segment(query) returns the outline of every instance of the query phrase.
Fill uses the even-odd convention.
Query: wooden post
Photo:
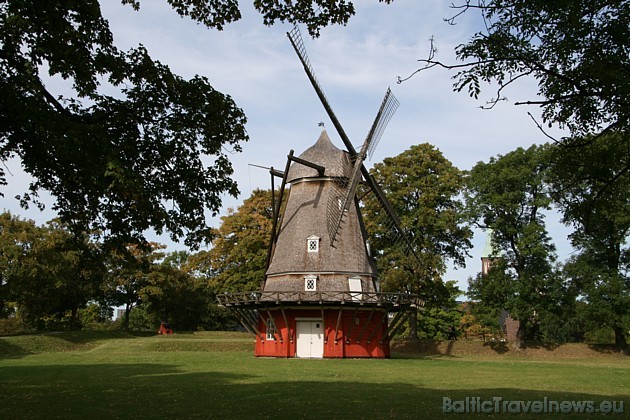
[[[338,344],[338,331],[342,315],[343,308],[340,308],[339,311],[337,322],[335,330],[335,341],[334,339],[335,345]]]
[[[361,339],[367,328],[376,310],[375,306],[371,311],[367,320],[365,324],[361,330],[357,338],[357,343],[360,343]]]
[[[350,344],[351,333],[355,324],[356,320],[357,310],[358,312],[358,307],[355,306],[355,309],[354,309],[352,321],[348,329],[346,336],[346,344]]]

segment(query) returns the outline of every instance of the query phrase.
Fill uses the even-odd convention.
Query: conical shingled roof
[[[281,219],[281,224],[272,256],[266,275],[264,291],[305,291],[305,275],[313,275],[317,277],[317,291],[349,291],[349,278],[361,278],[361,290],[368,292],[377,291],[373,282],[377,275],[367,253],[364,236],[361,226],[358,206],[353,202],[346,212],[340,232],[333,247],[329,239],[327,208],[330,202],[336,203],[338,182],[334,177],[343,176],[344,168],[351,169],[349,154],[339,149],[332,144],[326,132],[322,132],[316,143],[299,156],[303,160],[325,167],[324,176],[320,176],[317,170],[296,162],[291,165],[287,178],[289,183],[288,196]],[[316,240],[318,246],[316,251],[311,251],[308,247],[309,240]]]
[[[344,171],[346,171],[345,176],[350,168],[350,163],[348,154],[333,145],[326,131],[323,129],[316,143],[301,154],[299,158],[315,164],[323,166],[325,169],[324,176],[331,177],[344,176]],[[286,180],[290,183],[298,179],[312,177],[318,177],[319,175],[316,169],[294,162],[291,166]]]

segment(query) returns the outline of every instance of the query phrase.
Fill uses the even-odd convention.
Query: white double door
[[[323,336],[324,330],[322,320],[300,320],[296,322],[297,342],[296,357],[303,358],[323,358],[324,340]]]

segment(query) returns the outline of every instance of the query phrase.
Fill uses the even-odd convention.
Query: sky
[[[540,121],[540,110],[534,107],[515,106],[513,102],[536,99],[537,86],[533,80],[523,80],[504,93],[508,98],[489,111],[478,108],[494,96],[497,87],[485,86],[478,101],[464,93],[453,92],[452,72],[437,68],[421,72],[402,84],[396,84],[398,76],[407,77],[419,67],[418,59],[428,58],[431,36],[437,51],[436,59],[455,64],[454,48],[467,40],[483,26],[475,10],[460,17],[454,27],[443,20],[455,14],[448,1],[428,0],[397,0],[388,5],[372,0],[355,2],[356,14],[347,25],[323,28],[318,39],[309,38],[304,27],[300,27],[311,63],[329,101],[353,144],[358,148],[365,138],[387,88],[391,88],[401,105],[390,122],[368,167],[405,151],[413,145],[427,142],[435,146],[459,169],[470,169],[479,161],[548,140],[539,130],[527,111]],[[143,1],[139,13],[115,0],[103,0],[102,7],[118,47],[124,50],[142,43],[153,58],[165,64],[182,77],[205,76],[214,88],[231,96],[248,117],[247,131],[251,141],[243,145],[243,152],[230,155],[241,196],[237,199],[225,196],[223,215],[229,207],[235,208],[257,188],[270,188],[269,172],[250,165],[284,168],[287,154],[293,149],[298,156],[316,141],[321,131],[318,123],[323,122],[334,144],[343,149],[343,144],[330,122],[286,36],[290,24],[263,25],[261,16],[253,8],[252,1],[240,1],[243,20],[227,25],[222,32],[206,28],[178,15],[163,1]],[[8,161],[8,185],[0,207],[42,223],[55,216],[51,211],[23,210],[12,197],[24,190],[29,180],[17,161]],[[447,272],[444,280],[456,280],[461,290],[467,289],[467,279],[480,272],[485,233],[476,231],[466,268]],[[566,238],[569,231],[558,223],[558,215],[550,214],[548,218],[550,232],[562,257],[572,252]],[[52,78],[47,83],[49,89],[59,94],[67,90],[67,82]],[[154,238],[168,245],[170,250],[183,249],[183,244],[175,244],[167,236]],[[208,222],[216,226],[221,222],[218,217]]]

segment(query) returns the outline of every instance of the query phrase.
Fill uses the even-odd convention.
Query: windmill
[[[380,203],[403,243],[409,243],[389,202],[364,165],[365,159],[372,154],[387,124],[398,107],[398,102],[389,88],[360,150],[356,151],[335,115],[314,74],[298,29],[294,28],[288,36],[315,90],[347,150],[342,150],[333,145],[324,128],[316,143],[297,157],[290,150],[284,172],[270,168],[271,177],[282,177],[278,199],[273,201],[274,215],[265,278],[259,291],[219,295],[219,302],[233,311],[245,328],[256,336],[255,354],[259,356],[296,357],[389,357],[389,340],[403,325],[403,313],[409,308],[423,305],[417,297],[406,293],[381,293],[377,273],[367,245],[367,235],[360,211],[357,189],[359,183],[364,182]]]

